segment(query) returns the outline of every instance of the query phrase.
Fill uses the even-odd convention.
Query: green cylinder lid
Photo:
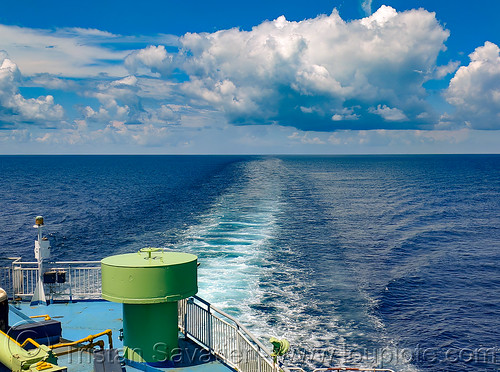
[[[146,304],[178,301],[193,295],[197,293],[197,256],[191,254],[176,252],[166,252],[152,248],[148,248],[134,253],[111,256],[101,260],[102,290],[102,298],[114,302],[136,304]]]

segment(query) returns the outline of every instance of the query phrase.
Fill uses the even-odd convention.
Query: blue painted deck
[[[63,338],[74,341],[98,333],[107,329],[111,329],[113,333],[113,341],[114,347],[119,348],[123,346],[122,342],[118,340],[119,331],[122,327],[122,305],[105,301],[84,301],[72,303],[57,303],[46,306],[41,305],[32,307],[27,303],[16,304],[16,308],[28,316],[42,315],[47,314],[52,318],[61,322],[63,331]],[[10,327],[23,320],[11,311],[9,315]]]
[[[32,307],[27,303],[20,303],[14,306],[27,316],[43,315],[48,314],[51,318],[62,322],[62,337],[67,340],[75,341],[111,328],[113,335],[113,346],[122,352],[123,344],[118,338],[119,331],[122,327],[122,304],[105,301],[83,301],[72,303],[56,303],[45,306],[41,305]],[[93,358],[91,354],[84,352],[77,352],[59,357],[58,365],[68,367],[68,372],[93,372]],[[213,361],[202,364],[180,368],[161,368],[161,370],[172,372],[178,371],[187,372],[231,372],[230,368],[218,361]],[[12,326],[25,321],[11,310],[9,316],[9,325]],[[135,372],[140,370],[127,365],[126,372]],[[107,349],[107,337],[103,337],[105,344]]]

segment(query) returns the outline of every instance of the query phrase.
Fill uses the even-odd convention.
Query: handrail
[[[272,355],[271,354],[270,350],[263,345],[252,333],[237,320],[235,318],[214,306],[212,305],[207,301],[203,299],[198,296],[194,295],[193,298],[197,298],[196,299],[210,307],[211,310],[215,311],[234,322],[237,328],[240,329],[250,337],[253,342],[259,346],[259,348],[266,352],[270,357]]]
[[[45,292],[47,300],[55,300],[70,301],[80,299],[97,299],[101,298],[101,273],[100,261],[48,261],[44,272],[56,272],[56,277],[55,282],[45,283]],[[38,262],[24,262],[16,257],[12,257],[7,264],[3,264],[0,268],[0,286],[6,290],[9,298],[13,299],[30,300],[34,293],[39,276]],[[66,276],[60,276],[64,271]]]
[[[394,372],[393,370],[389,369],[382,368],[378,368],[350,367],[331,367],[329,368],[317,368],[313,370],[313,372],[334,371],[368,371],[377,372]]]
[[[99,261],[49,261],[49,263],[62,264],[70,264],[68,265],[77,264],[99,264],[102,262],[98,260]]]
[[[305,372],[301,367],[289,367],[281,365],[277,365],[273,362],[271,352],[249,331],[237,320],[232,316],[212,305],[207,301],[195,295],[184,301],[180,306],[181,314],[179,321],[181,330],[189,337],[203,346],[212,354],[216,356],[229,365],[241,372],[290,372],[294,371]],[[225,356],[223,352],[228,349],[223,347],[223,350],[217,350],[217,345],[212,343],[213,339],[219,337],[213,334],[218,330],[222,337],[237,337],[257,353],[254,357],[261,358],[260,360],[250,359],[242,363],[236,362]],[[395,372],[387,368],[351,367],[337,366],[339,367],[317,368],[312,372],[343,371],[376,372]],[[196,330],[196,334],[191,334],[188,325],[202,329],[202,331]],[[236,332],[235,334],[229,333],[223,327],[228,327]],[[240,340],[235,342],[239,352],[241,352],[239,344]],[[196,307],[191,311],[188,310],[188,305]],[[232,339],[226,339],[226,341],[231,345]],[[216,321],[221,325],[213,326]],[[206,306],[206,309],[200,306],[200,303]],[[195,319],[189,319],[190,315]],[[224,317],[227,321],[218,316]],[[201,316],[199,311],[202,311]],[[196,323],[198,320],[200,324]]]
[[[67,265],[80,264],[99,264],[102,262],[98,260],[99,261],[47,261],[48,264],[63,264]],[[20,265],[38,265],[38,262],[34,261],[20,261],[17,257],[16,260],[11,262]],[[15,258],[8,258],[6,259],[12,260]]]
[[[193,296],[186,300],[182,300],[179,307],[179,327],[186,337],[193,341],[232,368],[240,372],[276,372],[280,370],[288,372],[286,368],[275,364],[269,350],[233,317],[221,310],[214,307],[207,301],[197,296]]]
[[[381,368],[358,367],[329,367],[327,368],[317,368],[312,371],[313,372],[335,371],[354,371],[375,372],[395,372],[391,369]],[[305,372],[303,368],[299,367],[288,367],[289,372],[290,371],[296,371]]]

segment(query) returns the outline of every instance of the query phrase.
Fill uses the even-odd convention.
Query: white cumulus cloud
[[[451,80],[448,88],[445,93],[446,101],[456,107],[456,112],[454,116],[455,121],[464,123],[469,127],[475,129],[500,129],[500,49],[495,43],[487,42],[482,46],[477,48],[473,53],[469,55],[471,61],[469,65],[460,67]]]
[[[162,95],[157,93],[152,95],[157,99],[151,99],[149,90],[151,90],[150,79],[137,78],[133,74],[123,78],[99,83],[94,89],[89,89],[85,92],[85,96],[94,98],[99,101],[100,105],[92,107],[88,105],[79,108],[85,122],[97,124],[101,126],[108,126],[115,127],[115,123],[121,123],[126,126],[134,125],[155,126],[159,128],[179,125],[181,119],[180,106],[170,103],[165,103]],[[142,103],[144,101],[148,102],[146,106]],[[150,129],[148,133],[154,133]]]
[[[167,53],[165,48],[162,44],[158,46],[150,46],[144,49],[135,51],[126,57],[125,61],[125,65],[131,73],[136,73],[144,68],[160,75],[165,75],[171,72],[171,63],[173,59],[173,56]]]
[[[380,104],[375,108],[370,109],[370,113],[371,112],[380,116],[384,118],[385,120],[390,121],[406,121],[409,119],[408,118],[402,111],[397,108],[391,108],[385,105],[380,105]]]
[[[126,63],[131,73],[145,67],[164,76],[170,71],[182,71],[189,77],[180,87],[192,105],[207,106],[224,113],[232,124],[279,124],[305,130],[331,131],[344,128],[361,129],[392,128],[397,124],[401,128],[425,126],[438,119],[425,100],[426,92],[422,84],[431,78],[450,70],[450,65],[442,68],[436,65],[437,54],[445,49],[444,42],[450,35],[436,19],[435,14],[422,9],[399,12],[389,6],[382,6],[377,12],[361,20],[344,21],[335,9],[330,16],[323,15],[299,22],[287,21],[283,16],[273,21],[267,21],[248,31],[233,29],[209,33],[188,33],[179,39],[179,54],[168,54],[164,48],[152,46],[134,53],[127,57]],[[424,121],[421,112],[430,112]]]
[[[38,123],[45,125],[51,122],[62,120],[64,113],[63,108],[59,105],[54,103],[53,96],[49,95],[36,98],[26,98],[19,93],[19,89],[21,78],[21,74],[16,64],[4,53],[0,53],[0,127],[14,127],[20,123]]]

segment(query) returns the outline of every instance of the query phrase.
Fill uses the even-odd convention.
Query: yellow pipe
[[[0,334],[4,336],[16,344],[21,347],[21,344],[16,340],[11,337],[7,334],[0,330]]]
[[[85,342],[91,342],[96,338],[106,335],[108,336],[109,347],[113,349],[112,336],[112,330],[108,329],[104,331],[94,335],[90,335],[82,339],[77,341],[49,346],[50,349],[54,349],[64,347],[72,346]]]
[[[30,316],[30,318],[44,318],[44,320],[51,320],[51,317],[47,314],[43,314],[45,315],[40,315]]]
[[[30,338],[28,338],[21,344],[20,345],[23,349],[24,347],[24,346],[28,344],[29,343],[30,343],[37,348],[40,348],[40,344],[39,344],[34,340]]]
[[[64,355],[70,354],[76,352],[80,350],[91,349],[95,346],[98,346],[102,349],[100,350],[104,349],[104,341],[102,340],[98,340],[98,341],[90,343],[90,344],[83,346],[79,348],[75,348],[66,350],[55,354],[58,357]]]

